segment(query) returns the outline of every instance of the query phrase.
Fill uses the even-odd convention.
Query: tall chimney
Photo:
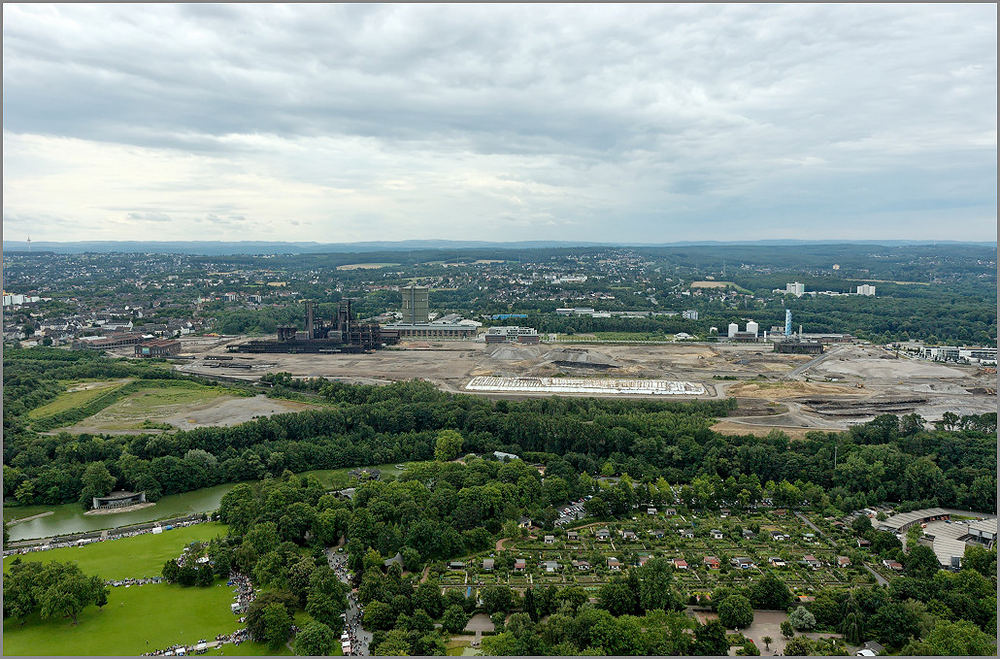
[[[313,304],[312,300],[305,300],[306,312],[306,328],[307,340],[312,340],[314,336],[313,331]]]

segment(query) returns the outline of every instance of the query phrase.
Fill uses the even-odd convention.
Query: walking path
[[[795,516],[797,517],[812,529],[819,535],[823,535],[823,532],[804,515],[798,511],[793,511]]]
[[[372,641],[372,634],[364,630],[361,624],[363,617],[363,609],[354,592],[349,592],[347,598],[348,605],[345,614],[345,630],[348,634],[351,645],[351,655],[362,656],[368,656],[370,651],[370,645]],[[326,553],[329,565],[343,583],[350,585],[350,575],[346,562],[346,554],[337,552],[333,549],[327,549]]]
[[[888,586],[888,580],[883,577],[876,571],[868,565],[864,563],[864,566],[875,578],[879,586]]]

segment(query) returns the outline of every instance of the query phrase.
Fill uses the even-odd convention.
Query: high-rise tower
[[[402,298],[402,322],[407,323],[426,323],[429,319],[429,291],[428,287],[422,286],[411,285],[401,288]]]

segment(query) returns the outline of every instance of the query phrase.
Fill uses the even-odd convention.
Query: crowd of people
[[[165,580],[161,575],[156,577],[134,578],[107,580],[106,579],[105,584],[113,587],[126,587],[150,584],[161,583]]]
[[[142,529],[134,529],[126,531],[108,531],[106,536],[102,535],[72,539],[58,539],[58,536],[47,542],[24,547],[12,548],[5,548],[2,556],[19,555],[59,548],[84,546],[93,543],[133,537],[154,532],[154,529],[159,529],[155,532],[162,532],[168,530],[202,523],[209,521],[207,515],[199,518],[162,524]]]
[[[355,592],[349,592],[347,596],[348,604],[348,609],[344,616],[345,620],[344,632],[341,639],[350,643],[350,652],[344,653],[356,656],[366,656],[368,651],[367,642],[362,635],[364,631],[361,625],[363,618],[364,610]],[[331,567],[342,582],[349,583],[352,576],[346,566],[346,561],[343,555],[332,555],[330,562]],[[352,609],[357,611],[356,616],[350,616]]]
[[[359,656],[365,656],[367,653],[366,643],[358,641],[359,631],[363,631],[361,624],[363,617],[364,610],[362,606],[359,602],[356,594],[352,592],[348,594],[348,601],[349,605],[357,608],[358,614],[353,620],[345,619],[345,632],[350,645],[351,650],[349,654]]]
[[[210,644],[203,640],[196,645],[191,647],[176,645],[163,649],[145,653],[141,656],[174,656],[180,654],[200,654],[208,649],[230,643],[237,646],[250,639],[249,632],[245,627],[228,634],[218,634]],[[255,592],[249,578],[239,573],[232,573],[226,584],[234,589],[234,600],[239,606],[238,612],[246,611],[255,596]],[[245,623],[245,615],[239,618],[240,623]],[[205,647],[200,650],[196,648],[204,643]],[[293,630],[297,632],[298,628],[293,626]]]
[[[235,592],[234,598],[235,603],[239,605],[236,610],[242,612],[246,611],[255,598],[256,594],[249,578],[242,574],[234,572],[230,576],[227,585],[234,588]],[[244,622],[242,617],[239,622]]]

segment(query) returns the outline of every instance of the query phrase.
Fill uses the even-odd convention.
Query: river
[[[65,534],[100,530],[157,520],[216,510],[225,494],[237,484],[229,483],[173,495],[164,496],[153,506],[134,511],[100,515],[84,515],[84,510],[80,504],[67,504],[52,506],[39,505],[10,507],[5,506],[3,510],[4,522],[49,512],[53,514],[12,525],[7,527],[10,541],[48,537]],[[332,470],[313,470],[304,474],[314,475],[326,486],[341,486],[349,468]],[[400,472],[391,464],[374,466],[384,473],[394,475]]]

